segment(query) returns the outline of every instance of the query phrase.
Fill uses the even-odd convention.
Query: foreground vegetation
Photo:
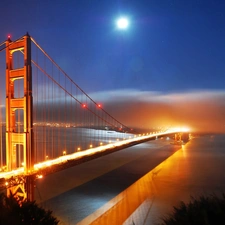
[[[59,222],[56,218],[52,216],[52,211],[48,210],[46,210],[38,206],[34,201],[32,202],[30,201],[20,202],[12,195],[8,197],[4,194],[0,194],[0,225],[57,225]]]
[[[225,195],[223,192],[222,196],[219,197],[215,195],[205,196],[201,196],[198,198],[194,198],[192,197],[190,203],[186,204],[182,201],[178,207],[174,207],[173,213],[169,216],[163,219],[163,223],[160,224],[163,225],[224,225],[225,223]]]

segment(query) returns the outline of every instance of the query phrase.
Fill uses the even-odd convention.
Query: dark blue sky
[[[210,0],[129,0],[120,1],[98,0],[20,0],[1,0],[0,40],[5,40],[8,34],[12,34],[12,41],[28,32],[64,70],[70,76],[88,93],[105,90],[126,89],[132,88],[144,91],[176,92],[197,89],[224,89],[225,79],[225,0]],[[121,15],[127,15],[130,19],[130,27],[127,31],[116,30],[115,19]]]
[[[225,0],[113,0],[7,0],[1,0],[0,40],[4,41],[9,33],[14,41],[28,32],[76,83],[97,102],[101,102],[104,109],[120,121],[128,126],[149,128],[155,126],[188,126],[196,130],[212,132],[225,132]],[[5,64],[5,52],[0,53],[0,73],[2,77],[0,81],[0,106],[4,108]],[[129,30],[123,31],[116,29],[115,20],[122,15],[127,16],[130,20]]]

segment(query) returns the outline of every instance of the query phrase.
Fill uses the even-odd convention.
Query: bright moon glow
[[[129,22],[128,19],[123,17],[124,18],[119,18],[117,21],[117,27],[120,29],[125,29],[129,26]]]

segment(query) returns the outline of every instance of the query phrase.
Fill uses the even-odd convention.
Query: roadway
[[[38,176],[41,174],[47,174],[55,172],[71,166],[71,165],[79,163],[78,161],[86,158],[95,158],[95,153],[97,156],[103,155],[107,152],[115,151],[119,149],[146,141],[159,137],[164,136],[172,135],[178,133],[183,133],[188,132],[186,128],[180,129],[182,128],[170,128],[169,130],[150,133],[147,133],[142,135],[138,135],[130,134],[129,138],[104,145],[88,149],[84,151],[78,151],[74,153],[66,155],[60,156],[58,158],[46,160],[42,162],[35,164],[33,170],[29,171],[29,173],[25,174],[26,168],[22,167],[9,171],[0,172],[0,180],[4,181],[0,183],[0,187],[4,188],[6,183],[16,183],[16,179],[25,176]]]
[[[63,223],[60,224],[75,224],[94,212],[131,185],[162,162],[176,151],[182,147],[180,146],[170,144],[171,140],[163,139],[154,140],[130,147],[73,167],[50,175],[36,182],[36,200],[44,206],[53,210],[55,214]]]
[[[88,149],[84,151],[78,151],[74,153],[66,155],[60,156],[58,158],[46,160],[44,162],[40,162],[34,165],[34,169],[27,174],[23,173],[26,169],[22,167],[9,171],[0,172],[0,179],[3,179],[3,183],[0,184],[1,187],[6,185],[4,184],[9,182],[12,183],[16,183],[15,179],[25,176],[29,176],[31,175],[38,176],[41,174],[47,174],[55,172],[71,166],[71,164],[77,164],[79,160],[90,158],[94,158],[93,155],[101,155],[107,152],[115,151],[118,149],[126,147],[130,145],[137,144],[141,142],[150,140],[159,137],[167,135],[171,135],[177,133],[184,132],[186,131],[179,128],[171,128],[165,131],[154,132],[149,134],[138,135],[130,134],[129,138],[115,142],[109,144]]]

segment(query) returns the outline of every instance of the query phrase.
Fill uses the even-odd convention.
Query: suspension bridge
[[[93,157],[119,149],[131,144],[136,144],[160,136],[171,134],[179,134],[177,139],[180,139],[182,131],[178,129],[170,129],[162,131],[155,131],[151,133],[139,134],[135,133],[129,128],[105,111],[101,104],[95,101],[71,79],[71,78],[44,50],[28,33],[13,42],[10,37],[5,41],[0,44],[0,52],[5,52],[6,65],[5,76],[1,73],[0,88],[0,159],[0,171],[1,186],[8,189],[8,192],[14,192],[23,199],[28,199],[33,200],[33,193],[34,179],[41,178],[43,174],[51,173],[69,166],[73,166],[77,161]]]

